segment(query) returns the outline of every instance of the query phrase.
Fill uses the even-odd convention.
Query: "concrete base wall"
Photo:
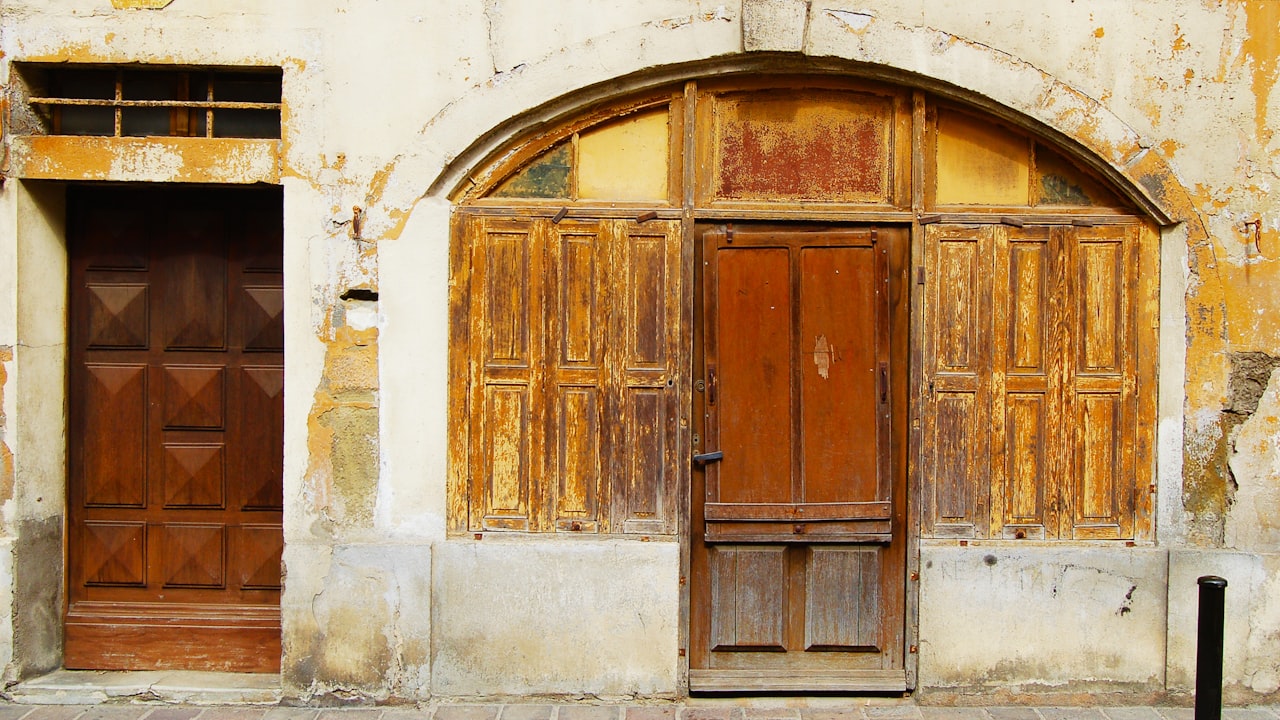
[[[1275,702],[1280,695],[1280,571],[1280,553],[1248,553],[1231,551],[1175,549],[1169,555],[1168,683],[1170,693],[1191,695],[1194,689],[1198,614],[1198,576],[1217,575],[1227,579],[1224,631],[1224,700],[1235,705],[1264,701]]]
[[[925,546],[921,552],[919,685],[925,690],[988,693],[1057,692],[1118,692],[1159,693],[1163,688],[1168,553],[1154,548],[973,546]]]
[[[292,701],[318,703],[384,701],[389,699],[422,700],[429,696],[430,610],[431,551],[430,546],[378,544],[338,545],[295,543],[286,546],[283,562],[287,574],[281,605],[283,650],[282,673],[284,696]]]
[[[435,545],[433,575],[433,693],[445,697],[550,695],[591,696],[603,698],[676,695],[678,679],[679,594],[679,551],[676,543],[558,539],[500,540],[487,535],[483,541],[447,542]]]

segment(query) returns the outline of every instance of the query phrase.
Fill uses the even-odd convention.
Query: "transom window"
[[[25,131],[34,134],[127,137],[159,136],[239,138],[280,138],[282,71],[278,68],[231,69],[142,66],[54,66],[25,64],[20,67],[21,81],[26,84],[26,103],[32,109]]]

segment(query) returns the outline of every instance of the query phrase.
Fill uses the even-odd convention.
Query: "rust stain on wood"
[[[892,106],[888,100],[855,95],[811,92],[807,93],[771,93],[767,96],[728,96],[717,103],[715,186],[718,199],[815,199],[850,202],[886,200],[890,193],[889,172]]]

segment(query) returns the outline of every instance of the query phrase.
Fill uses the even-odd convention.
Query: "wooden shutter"
[[[1138,225],[1029,227],[933,225],[926,228],[926,344],[927,420],[924,426],[926,490],[925,531],[936,537],[1083,538],[1134,538],[1136,491],[1149,473],[1149,431],[1139,428],[1139,315],[1154,318],[1150,305],[1138,302],[1139,268],[1141,252]]]
[[[530,530],[534,486],[542,476],[544,434],[537,430],[544,418],[543,392],[544,296],[535,278],[543,277],[541,242],[533,222],[484,218],[473,221],[467,233],[472,243],[472,284],[470,324],[470,507],[471,529]]]
[[[548,220],[471,217],[464,222],[464,242],[469,253],[470,286],[465,309],[467,349],[454,360],[466,359],[468,386],[464,423],[467,436],[467,530],[492,530],[661,533],[673,531],[677,424],[680,284],[678,223],[617,220]]]
[[[926,526],[934,535],[956,537],[984,537],[987,533],[990,488],[992,347],[990,262],[994,235],[992,226],[977,227],[929,225],[926,232],[927,277],[925,351],[929,392],[926,401],[925,439],[927,488],[925,500]]]
[[[1064,376],[1063,351],[1069,327],[1057,288],[1061,283],[1063,266],[1058,256],[1055,230],[1045,225],[1024,228],[993,227],[993,262],[992,365],[991,466],[993,533],[1013,538],[1044,538],[1056,535],[1056,507],[1053,478],[1060,477],[1064,469],[1055,445],[1061,443],[1057,433],[1064,421],[1059,389]]]
[[[1064,278],[1071,326],[1064,361],[1063,405],[1070,432],[1063,434],[1067,444],[1060,451],[1071,467],[1064,475],[1062,537],[1122,539],[1133,536],[1135,481],[1138,471],[1135,454],[1138,445],[1136,308],[1138,256],[1138,228],[1134,226],[1105,226],[1094,228],[1062,228],[1062,253],[1070,271]]]

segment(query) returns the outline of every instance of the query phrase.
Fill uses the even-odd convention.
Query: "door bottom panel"
[[[278,607],[266,606],[193,605],[181,607],[151,603],[76,603],[68,611],[65,624],[64,668],[70,669],[119,670],[190,670],[268,673],[279,673],[281,652],[280,615]]]

